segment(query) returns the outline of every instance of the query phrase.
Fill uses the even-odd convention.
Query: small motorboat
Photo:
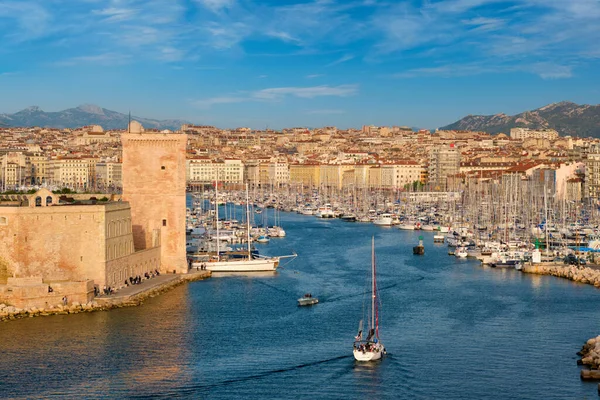
[[[269,243],[270,240],[268,236],[264,235],[261,235],[255,240],[259,243]]]
[[[298,305],[301,306],[306,306],[313,305],[318,303],[318,299],[314,297],[310,293],[306,293],[304,296],[298,299]]]

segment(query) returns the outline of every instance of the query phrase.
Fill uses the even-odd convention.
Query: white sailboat
[[[204,266],[206,270],[214,272],[256,272],[275,271],[279,265],[280,257],[267,257],[253,258],[251,251],[250,230],[250,220],[248,190],[248,186],[246,183],[246,212],[247,234],[247,258],[239,260],[222,260],[220,255],[219,242],[219,224],[217,223],[216,231],[217,239],[217,250],[215,259],[211,260],[206,263],[193,263],[191,267],[197,267]],[[216,221],[219,220],[218,211],[218,206],[216,206]],[[216,186],[216,192],[219,191]]]
[[[379,360],[386,352],[385,348],[379,340],[378,317],[376,275],[374,237],[372,239],[371,282],[371,307],[369,328],[366,340],[362,340],[363,332],[363,321],[361,320],[359,324],[359,330],[354,342],[353,349],[354,358],[358,361],[372,361]]]

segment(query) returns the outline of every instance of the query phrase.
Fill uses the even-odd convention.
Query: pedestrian
[[[62,298],[63,306],[66,306],[68,302],[67,296],[65,296]]]

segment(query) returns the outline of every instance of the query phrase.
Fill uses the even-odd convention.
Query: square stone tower
[[[122,166],[123,182],[123,200],[129,202],[131,206],[132,227],[135,251],[161,246],[161,271],[166,272],[176,271],[180,273],[187,272],[186,244],[186,157],[187,135],[178,133],[165,133],[145,132],[142,126],[136,121],[131,121],[129,128],[129,132],[122,134],[123,160]]]

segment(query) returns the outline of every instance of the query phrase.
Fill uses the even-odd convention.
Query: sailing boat
[[[361,320],[359,324],[359,330],[354,342],[353,349],[354,358],[358,361],[374,361],[380,359],[386,352],[385,348],[379,340],[378,317],[376,276],[375,256],[374,237],[372,237],[371,278],[371,308],[368,334],[366,340],[362,340],[363,332],[363,321]]]
[[[250,230],[250,218],[249,207],[248,186],[246,183],[246,198],[247,250],[247,258],[240,260],[224,260],[220,254],[219,245],[219,228],[218,203],[215,208],[217,225],[216,223],[217,237],[216,236],[217,252],[215,259],[211,259],[208,263],[201,263],[197,262],[192,264],[192,267],[198,267],[203,266],[207,270],[214,272],[258,272],[275,271],[279,265],[280,257],[272,257],[256,256],[251,253]],[[215,189],[216,196],[218,196],[218,184]]]

